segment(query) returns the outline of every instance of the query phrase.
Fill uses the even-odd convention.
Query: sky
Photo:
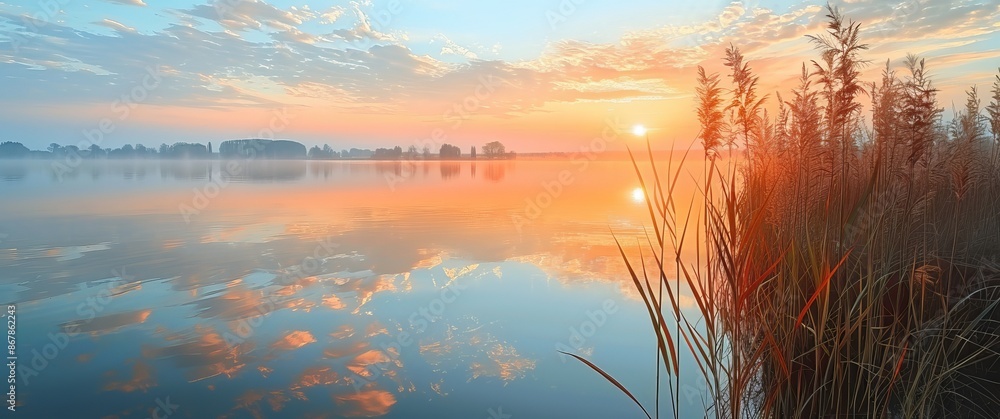
[[[0,2],[0,141],[19,141],[33,149],[44,149],[48,143],[98,145],[106,148],[139,143],[150,146],[181,141],[204,142],[241,138],[293,139],[309,146],[329,144],[335,149],[430,145],[434,151],[445,142],[467,149],[496,139],[518,152],[620,149],[629,141],[628,126],[645,124],[655,148],[685,148],[695,143],[698,127],[693,107],[697,65],[725,74],[722,51],[732,43],[742,49],[774,108],[776,93],[789,97],[803,63],[818,57],[805,35],[821,33],[825,19],[824,3],[818,1],[536,0],[368,0],[364,1],[238,0],[23,0]],[[926,57],[943,108],[962,107],[966,89],[975,84],[985,98],[1000,67],[1000,3],[996,0],[834,0],[846,17],[861,22],[863,40],[870,45],[865,80],[875,82],[887,59],[899,72],[907,52]],[[621,135],[608,135],[607,126],[621,130]]]

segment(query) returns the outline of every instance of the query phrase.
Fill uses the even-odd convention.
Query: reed
[[[860,25],[848,21],[830,6],[826,33],[811,38],[821,55],[810,70],[803,66],[801,83],[774,121],[759,111],[763,102],[748,92],[757,80],[735,47],[727,51],[726,64],[734,69],[733,103],[723,110],[718,78],[699,69],[699,116],[707,159],[699,197],[693,202],[677,202],[673,193],[679,181],[690,176],[681,165],[654,160],[647,140],[648,162],[629,153],[646,198],[653,235],[633,258],[619,241],[622,259],[647,311],[658,345],[656,396],[652,413],[609,373],[578,357],[634,400],[648,417],[660,417],[660,401],[666,402],[671,417],[680,416],[682,374],[700,374],[706,379],[704,417],[733,418],[921,417],[995,417],[1000,384],[996,383],[1000,343],[1000,166],[1000,107],[1000,75],[986,116],[981,114],[976,89],[970,90],[967,105],[950,125],[943,123],[925,61],[910,55],[902,79],[888,64],[881,81],[866,88],[858,77],[863,62]],[[744,140],[748,155],[723,157],[718,146]],[[872,128],[865,127],[859,95],[872,96]],[[720,138],[727,125],[719,118],[726,109],[735,116],[729,138]],[[694,299],[696,310],[681,310],[681,295]],[[683,352],[693,355],[693,365],[680,365]],[[667,382],[666,395],[660,390],[661,379]]]

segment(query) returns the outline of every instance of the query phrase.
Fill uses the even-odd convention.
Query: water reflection
[[[23,165],[15,164],[3,164],[6,163],[2,160],[0,160],[0,178],[4,181],[15,181],[23,179],[27,173],[27,169]]]
[[[114,163],[79,167],[76,171],[123,175],[51,178],[48,165],[26,164],[21,179],[0,185],[0,297],[16,304],[26,326],[19,330],[24,366],[31,367],[33,351],[42,351],[56,333],[64,333],[68,343],[34,375],[27,373],[20,407],[29,418],[63,415],[146,417],[149,401],[169,396],[193,417],[305,417],[309,415],[340,417],[486,417],[488,409],[503,406],[505,412],[524,417],[615,417],[634,408],[590,371],[562,360],[555,350],[560,343],[589,354],[647,398],[653,352],[641,305],[632,294],[608,226],[623,237],[640,237],[645,207],[629,199],[635,183],[630,165],[619,162],[594,162],[584,171],[569,162],[247,162],[240,175],[225,174],[226,162]],[[623,309],[583,343],[570,341],[571,332],[608,298],[619,302]],[[195,205],[196,193],[219,179],[235,181],[213,193],[185,219],[178,206]],[[65,388],[79,389],[65,398],[46,397]],[[558,181],[570,170],[573,182]],[[391,186],[386,175],[400,175]]]
[[[224,181],[247,182],[278,181],[290,181],[303,178],[307,171],[307,162],[302,160],[226,160],[219,163],[221,176]]]

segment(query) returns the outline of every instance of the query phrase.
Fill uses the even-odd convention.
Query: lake
[[[621,381],[652,410],[656,367],[655,336],[613,239],[612,232],[635,254],[648,214],[631,162],[577,160],[469,162],[269,161],[91,161],[56,167],[50,161],[0,161],[0,301],[16,306],[17,410],[24,417],[419,417],[458,418],[644,417],[633,402],[588,367],[557,352],[561,349],[584,355]],[[686,364],[682,413],[702,412],[691,362]],[[693,181],[680,189],[694,197]]]

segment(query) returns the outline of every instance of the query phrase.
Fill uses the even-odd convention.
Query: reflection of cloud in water
[[[373,389],[375,390],[365,390],[355,393],[335,395],[333,397],[337,404],[346,408],[342,415],[349,417],[372,417],[385,415],[396,402],[395,396],[390,392],[383,390]]]
[[[481,377],[496,377],[507,383],[524,377],[527,373],[535,368],[536,362],[521,356],[513,345],[502,341],[491,334],[482,331],[480,327],[459,332],[456,326],[449,326],[442,339],[438,340],[427,338],[420,341],[419,352],[430,365],[437,367],[462,363],[468,363],[469,381]]]
[[[142,355],[147,358],[165,358],[170,359],[178,366],[187,370],[186,375],[189,381],[193,382],[220,375],[232,378],[246,366],[247,362],[244,355],[251,351],[255,345],[249,340],[239,344],[231,346],[220,333],[209,327],[196,325],[193,332],[186,333],[179,336],[172,336],[168,341],[180,341],[180,343],[171,346],[155,348],[145,347]]]
[[[364,305],[369,302],[376,293],[387,291],[397,291],[395,279],[400,278],[405,282],[409,277],[409,272],[398,275],[383,275],[373,278],[366,278],[353,281],[345,286],[356,292],[359,304],[352,314],[358,314]]]
[[[291,387],[291,391],[314,386],[324,386],[336,383],[339,377],[337,373],[328,366],[313,366],[306,369],[297,377]]]
[[[524,377],[526,373],[535,368],[535,361],[521,357],[513,346],[499,343],[494,343],[486,352],[487,356],[487,360],[473,362],[471,366],[472,375],[471,380],[481,376],[496,377],[506,382],[509,382]]]
[[[349,343],[333,345],[328,347],[323,351],[324,357],[334,359],[348,357],[360,353],[369,348],[370,344],[368,341],[354,341]]]
[[[141,361],[135,361],[132,367],[131,378],[123,381],[113,381],[116,371],[109,371],[108,375],[113,380],[104,386],[104,391],[118,391],[125,392],[144,391],[157,385],[154,376],[154,372],[151,366]]]
[[[358,355],[353,358],[347,365],[347,369],[361,377],[367,378],[371,378],[375,375],[369,368],[375,366],[384,367],[383,364],[392,363],[399,367],[403,366],[399,360],[395,361],[386,353],[376,349],[372,349]]]
[[[378,335],[388,335],[389,333],[386,327],[376,320],[369,324],[366,328],[365,337],[370,338],[374,337]]]
[[[323,297],[322,304],[326,307],[335,310],[343,310],[346,306],[336,294],[331,294]]]
[[[333,332],[330,333],[329,336],[334,339],[339,340],[349,338],[354,335],[355,330],[354,327],[348,324],[342,324]]]
[[[127,326],[144,323],[151,313],[151,309],[145,309],[96,317],[92,319],[84,319],[63,323],[60,328],[68,333],[89,333],[96,336],[98,335],[109,334]]]
[[[246,391],[236,398],[234,407],[230,410],[233,412],[245,411],[249,413],[252,417],[259,418],[267,416],[262,408],[262,403],[266,403],[271,412],[281,412],[289,401],[293,398],[304,401],[308,398],[300,391],[289,391],[275,390],[269,391],[252,389]],[[222,417],[231,416],[230,414]]]
[[[271,345],[271,347],[277,350],[291,350],[298,349],[308,344],[317,342],[315,338],[309,331],[293,331],[288,333]]]
[[[248,226],[240,226],[228,228],[218,227],[211,228],[209,234],[201,239],[201,243],[247,243],[260,244],[269,242],[275,240],[280,236],[286,233],[285,224],[259,224]]]
[[[296,298],[289,295],[302,288],[295,288],[296,284],[271,290],[259,289],[251,289],[239,282],[233,282],[226,289],[212,293],[210,297],[200,299],[188,304],[194,306],[198,316],[207,319],[219,319],[227,321],[233,321],[262,316],[283,309],[301,310],[308,311],[315,303],[302,298]]]
[[[20,250],[14,249],[12,253],[16,260],[32,259],[37,258],[53,258],[58,262],[63,262],[82,258],[86,253],[107,250],[111,249],[111,243],[107,242],[96,244],[72,246],[28,249]]]

